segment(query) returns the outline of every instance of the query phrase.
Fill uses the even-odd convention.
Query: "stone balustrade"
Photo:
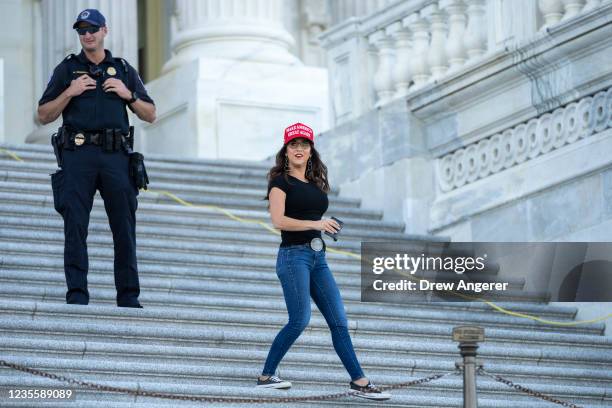
[[[405,0],[388,4],[384,9],[362,18],[348,20],[329,29],[321,36],[322,44],[328,52],[328,67],[330,71],[330,84],[333,112],[336,125],[357,117],[374,108],[385,105],[398,98],[402,98],[428,85],[437,83],[459,71],[468,70],[483,60],[483,56],[526,41],[541,31],[585,13],[591,12],[609,0],[515,0],[511,2],[496,0]]]
[[[447,154],[437,160],[438,185],[442,192],[447,192],[550,152],[554,150],[601,132],[612,126],[612,88],[587,97],[530,120]]]

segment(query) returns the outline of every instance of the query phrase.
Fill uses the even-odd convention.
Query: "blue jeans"
[[[311,296],[324,317],[331,331],[332,339],[335,350],[353,381],[365,377],[355,354],[348,330],[348,323],[339,290],[326,261],[325,251],[316,252],[307,245],[294,245],[286,247],[280,247],[278,253],[276,271],[282,286],[289,317],[289,321],[280,331],[273,342],[261,374],[265,376],[274,375],[277,367],[283,357],[308,324],[311,315],[310,300]]]

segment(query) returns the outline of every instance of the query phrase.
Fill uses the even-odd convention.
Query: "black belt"
[[[73,138],[77,146],[84,144],[88,144],[101,145],[102,143],[102,139],[101,137],[102,133],[77,132],[73,134]]]
[[[71,134],[71,138],[76,142],[74,143],[78,146],[84,144],[102,145],[105,137],[109,137],[113,136],[120,139],[123,135],[122,133],[116,132],[96,131],[90,132],[92,131],[78,131]]]
[[[76,130],[69,131],[65,141],[66,147],[72,150],[86,144],[90,144],[100,146],[106,151],[117,151],[124,145],[126,135],[124,135],[121,129],[102,129],[104,130],[84,131],[74,131]]]

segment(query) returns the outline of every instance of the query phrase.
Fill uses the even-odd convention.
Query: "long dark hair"
[[[310,159],[311,163],[310,171],[306,171],[305,176],[308,181],[314,184],[325,193],[329,192],[330,188],[327,177],[327,167],[322,161],[318,152],[315,148],[313,143],[309,141],[311,153]],[[287,183],[291,184],[288,175],[287,166],[288,168],[288,158],[286,158],[287,147],[286,143],[278,152],[276,155],[275,164],[270,170],[267,175],[268,183],[268,192],[265,199],[269,199],[269,194],[271,181],[279,175],[283,175]]]

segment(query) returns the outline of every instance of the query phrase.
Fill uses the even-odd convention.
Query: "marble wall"
[[[40,95],[39,89],[36,85],[34,45],[35,38],[32,26],[32,16],[34,12],[34,0],[6,0],[0,2],[0,56],[4,61],[3,79],[4,83],[4,100],[11,103],[5,103],[3,109],[5,133],[4,140],[9,143],[20,143],[24,141],[27,134],[35,128],[35,102]]]
[[[350,116],[319,138],[319,146],[329,165],[331,181],[344,194],[361,199],[365,207],[382,210],[386,219],[404,222],[409,233],[437,233],[461,241],[609,240],[612,236],[610,231],[608,173],[612,163],[609,153],[612,148],[612,77],[608,68],[612,63],[610,27],[606,11],[612,10],[611,3],[600,3],[601,13],[588,11],[555,21],[546,20],[544,29],[510,47],[492,50],[468,66],[409,91],[406,95],[372,106],[355,117]],[[349,36],[346,43],[359,40]]]

